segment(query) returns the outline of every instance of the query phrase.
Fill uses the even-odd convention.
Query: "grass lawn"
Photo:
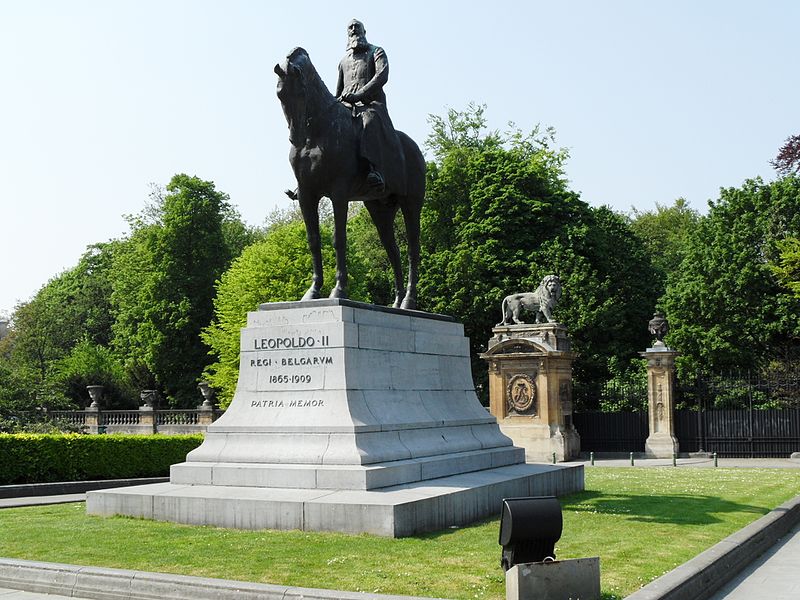
[[[14,558],[175,573],[309,587],[450,598],[504,599],[504,575],[499,565],[501,549],[498,543],[499,517],[472,526],[398,540],[362,535],[268,531],[241,531],[180,525],[121,517],[107,518],[86,516],[84,503],[0,510],[0,556]],[[605,599],[620,598],[689,559],[800,492],[800,469],[603,468],[586,466],[586,491],[563,498],[564,530],[556,551],[559,559],[600,555],[603,595]]]

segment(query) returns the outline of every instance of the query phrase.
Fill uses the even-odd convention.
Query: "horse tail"
[[[404,155],[406,174],[406,193],[408,197],[413,197],[424,198],[425,192],[425,179],[426,163],[423,155],[415,141],[402,131],[396,131],[399,138]]]

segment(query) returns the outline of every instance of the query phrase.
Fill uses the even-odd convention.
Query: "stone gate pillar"
[[[489,383],[490,411],[496,418],[503,433],[511,438],[516,446],[525,447],[527,461],[551,462],[555,452],[557,462],[577,457],[580,451],[580,438],[572,422],[572,362],[574,358],[565,326],[556,323],[503,325],[495,327],[486,352],[480,356],[489,363]]]
[[[645,455],[649,458],[670,458],[679,451],[678,441],[675,435],[674,426],[674,401],[675,357],[679,354],[666,346],[660,340],[640,355],[647,359],[648,391],[648,413],[649,435],[645,443]]]

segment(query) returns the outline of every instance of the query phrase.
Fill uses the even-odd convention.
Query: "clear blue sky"
[[[528,131],[537,123],[557,128],[558,142],[572,153],[566,168],[573,188],[591,205],[607,204],[620,211],[651,208],[682,196],[701,211],[722,187],[737,186],[750,176],[775,177],[768,163],[787,135],[800,133],[800,79],[797,75],[797,37],[800,3],[792,0],[766,2],[708,1],[503,1],[288,2],[168,0],[0,0],[0,315],[32,296],[48,279],[75,264],[87,245],[123,235],[128,229],[122,215],[141,211],[151,183],[164,184],[178,171],[209,179],[229,195],[247,222],[260,225],[271,209],[290,205],[281,190],[294,184],[287,160],[288,132],[275,92],[273,66],[295,46],[304,46],[330,87],[335,85],[336,67],[344,49],[346,23],[355,16],[365,23],[369,40],[386,48],[390,64],[388,103],[395,125],[422,143],[428,134],[427,116],[474,102],[487,103],[490,126],[502,129],[509,120]]]

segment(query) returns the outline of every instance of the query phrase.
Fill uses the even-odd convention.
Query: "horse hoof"
[[[416,300],[407,296],[402,302],[400,308],[408,310],[417,310],[417,305]]]
[[[337,286],[332,289],[330,295],[329,293],[329,298],[347,299],[347,294],[345,290]]]
[[[305,301],[309,300],[318,299],[321,297],[319,290],[313,287],[307,291],[301,299],[301,301]]]

